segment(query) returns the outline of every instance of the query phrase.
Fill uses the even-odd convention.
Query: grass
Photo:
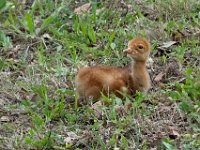
[[[155,1],[150,0],[138,1],[91,1],[91,9],[78,15],[73,10],[89,1],[67,1],[61,0],[53,1],[47,0],[35,1],[1,0],[0,7],[0,102],[0,149],[126,149],[139,149],[146,150],[151,148],[172,150],[179,149],[198,149],[200,145],[200,101],[200,72],[199,68],[200,62],[199,56],[200,42],[200,3],[195,0],[186,1],[178,0]],[[138,93],[135,98],[128,97],[123,102],[115,96],[104,97],[105,101],[111,101],[110,106],[103,106],[99,108],[103,114],[100,118],[90,105],[79,106],[74,86],[74,78],[79,68],[86,65],[105,64],[123,66],[131,61],[122,53],[129,39],[139,36],[148,37],[152,44],[151,58],[155,61],[149,70],[152,80],[152,89],[148,94]],[[133,107],[124,114],[119,113],[117,108],[123,108],[126,103],[131,103]],[[154,79],[161,71],[165,74],[158,83]],[[173,40],[177,41],[174,45],[162,47],[164,42],[168,42]]]

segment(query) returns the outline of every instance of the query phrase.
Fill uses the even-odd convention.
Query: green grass
[[[153,0],[135,1],[128,0],[123,3],[119,1],[91,1],[91,9],[87,12],[78,15],[74,13],[74,9],[89,1],[59,0],[55,1],[47,0],[38,0],[23,2],[16,0],[1,0],[0,5],[0,128],[0,149],[7,149],[118,149],[136,149],[147,150],[152,148],[172,150],[179,149],[198,149],[200,145],[200,73],[199,67],[200,63],[199,55],[200,43],[200,2],[196,0],[185,1],[181,0],[151,1]],[[127,65],[130,61],[122,52],[130,39],[138,36],[146,37],[150,39],[152,46],[151,57],[154,63],[149,71],[152,78],[152,89],[148,94],[138,93],[135,98],[127,97],[125,102],[114,96],[103,97],[104,101],[109,101],[111,105],[98,108],[103,114],[100,119],[92,108],[89,101],[87,105],[79,106],[74,84],[74,78],[79,68],[86,65],[105,64],[120,66]],[[128,102],[134,106],[123,115],[118,112],[116,108],[123,108]],[[164,42],[172,41],[174,37],[178,37],[177,43],[169,47],[160,48]],[[153,80],[161,71],[166,72],[159,84]]]

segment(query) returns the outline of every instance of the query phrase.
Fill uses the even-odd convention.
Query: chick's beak
[[[129,54],[133,51],[129,48],[126,49],[124,49],[123,52]]]

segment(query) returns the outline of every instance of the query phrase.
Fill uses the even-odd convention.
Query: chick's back
[[[121,88],[126,86],[125,79],[127,75],[126,73],[125,75],[124,69],[120,68],[111,67],[107,66],[97,66],[93,67],[87,67],[80,69],[76,77],[75,81],[77,90],[80,96],[84,96],[88,97],[90,96],[93,98],[99,98],[102,91],[104,94],[108,94],[110,92],[114,92],[121,91]]]

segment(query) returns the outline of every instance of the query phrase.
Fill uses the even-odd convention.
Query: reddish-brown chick
[[[131,65],[127,66],[123,68],[108,66],[101,66],[85,67],[80,69],[75,79],[75,81],[76,89],[80,97],[96,99],[100,98],[102,92],[105,95],[110,95],[108,94],[113,93],[116,95],[120,97],[123,95],[119,94],[125,92],[129,94],[135,94],[137,90],[138,91],[148,91],[151,85],[150,82],[150,78],[148,72],[146,68],[146,62],[149,56],[150,52],[150,44],[146,39],[142,38],[136,38],[128,42],[128,48],[123,52],[125,52],[133,59]]]

